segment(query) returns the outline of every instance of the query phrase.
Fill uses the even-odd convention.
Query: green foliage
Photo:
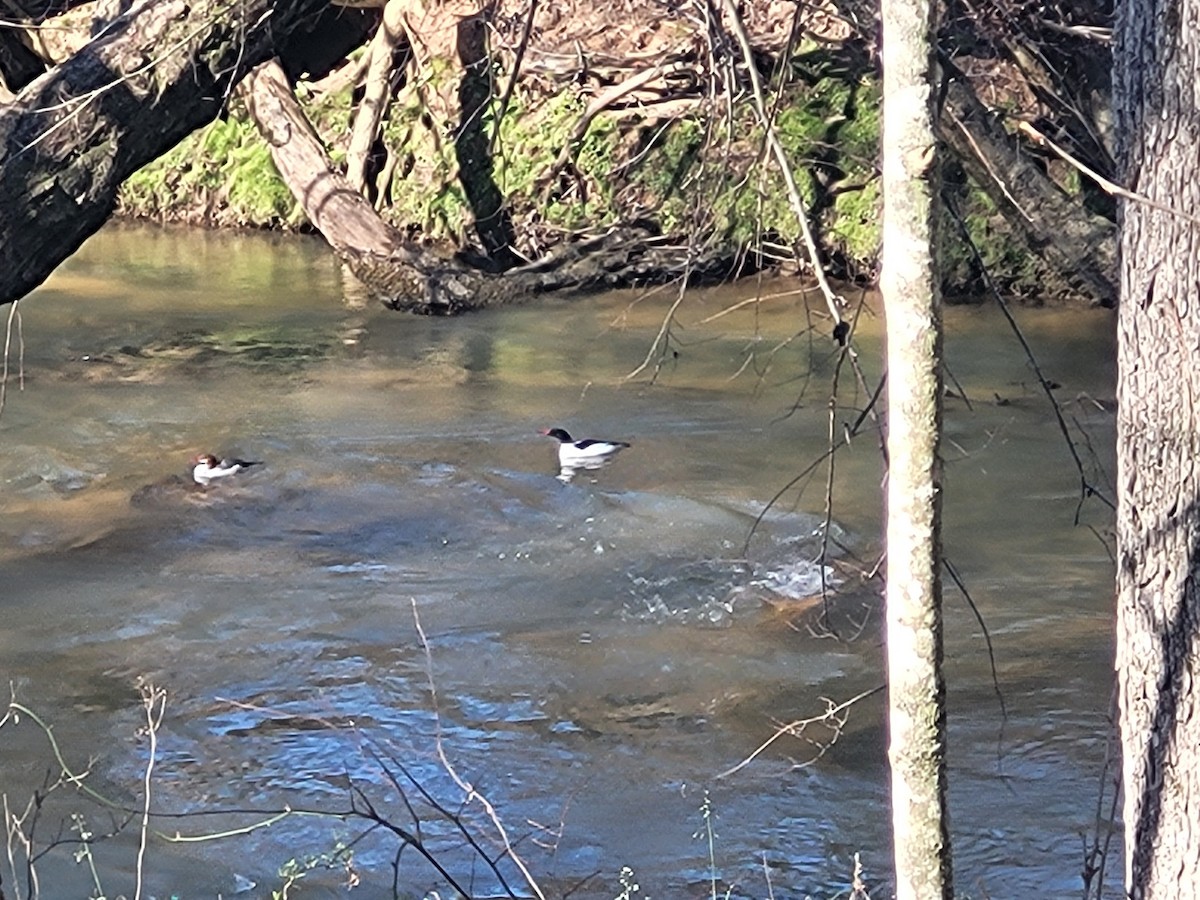
[[[193,134],[163,156],[142,168],[124,183],[119,197],[121,212],[141,216],[219,225],[296,228],[304,222],[304,213],[277,172],[266,144],[242,108],[234,105],[228,116]],[[320,96],[305,109],[320,134],[344,132],[352,97],[348,89]],[[333,149],[334,163],[344,156],[344,150]]]
[[[348,875],[347,885],[352,886],[358,883],[358,877],[354,870],[353,861],[353,850],[344,842],[338,839],[332,851],[306,857],[302,860],[290,859],[278,871],[282,886],[271,893],[272,900],[289,900],[293,895],[293,889],[297,889],[300,882],[313,870],[326,870],[343,871]]]
[[[469,208],[465,195],[454,178],[457,168],[452,145],[447,141],[438,141],[421,123],[423,109],[413,94],[410,102],[394,104],[384,128],[384,139],[390,151],[404,159],[404,168],[413,187],[404,185],[392,192],[386,216],[392,223],[402,227],[415,228],[428,238],[455,240],[464,234],[469,221]]]
[[[800,230],[784,181],[753,109],[742,103],[729,119],[714,120],[706,126],[700,118],[681,118],[643,142],[641,160],[632,176],[665,230],[702,230],[731,246],[754,244],[767,232],[786,243],[800,240]],[[816,219],[815,228],[825,242],[859,259],[875,256],[880,238],[877,209],[880,202],[875,176],[880,126],[876,85],[839,73],[841,77],[828,77],[830,61],[825,53],[808,61],[811,71],[786,86],[781,96],[767,96],[768,108],[778,108],[773,124],[806,207]]]
[[[493,143],[492,176],[514,220],[549,230],[575,230],[648,215],[667,233],[690,232],[731,249],[756,242],[766,233],[783,242],[797,242],[801,232],[774,157],[766,152],[763,131],[749,103],[739,103],[730,114],[721,106],[711,119],[700,109],[672,120],[634,120],[601,113],[581,137],[574,137],[588,100],[574,89],[547,95],[518,86],[498,124],[498,99],[487,111],[484,123],[489,133],[499,128]],[[879,243],[878,188],[874,178],[879,140],[878,86],[848,71],[847,64],[825,49],[815,49],[793,63],[792,80],[767,97],[778,133],[821,242],[858,259],[874,257]],[[301,209],[276,173],[268,150],[251,123],[235,110],[228,120],[214,123],[130,178],[120,196],[123,211],[139,215],[220,224],[295,227],[303,222]],[[437,119],[436,98],[454,96],[459,72],[444,60],[431,60],[390,108],[382,139],[396,164],[396,178],[378,203],[384,217],[398,228],[428,239],[465,243],[474,217],[460,180],[452,125]],[[352,101],[348,90],[310,100],[306,111],[324,136],[346,136]],[[344,145],[328,140],[335,165],[345,158]]]
[[[231,114],[228,119],[216,121],[206,128],[191,135],[166,154],[141,169],[127,180],[120,194],[121,211],[139,215],[238,225],[278,225],[294,227],[303,220],[302,212],[276,170],[267,147],[252,123],[240,116]]]
[[[227,204],[233,215],[248,222],[276,221],[293,226],[299,223],[301,216],[299,205],[278,174],[267,147],[260,139],[256,144],[241,143],[231,147],[222,169],[227,179]]]
[[[1038,293],[1041,261],[1024,244],[1013,239],[1012,230],[989,195],[969,181],[958,185],[955,202],[971,243],[996,284],[1006,293],[1032,295]],[[970,246],[962,237],[962,228],[948,211],[943,213],[939,251],[945,293],[951,296],[979,295],[984,289],[979,282],[978,263]]]
[[[827,241],[841,246],[851,258],[859,260],[873,259],[878,253],[881,243],[881,217],[882,205],[881,184],[878,179],[872,179],[860,189],[842,192],[835,198],[834,215],[826,233]]]
[[[563,92],[536,102],[524,95],[515,96],[500,126],[500,136],[497,142],[496,179],[501,190],[515,206],[538,206],[547,224],[567,229],[602,224],[619,216],[613,204],[615,184],[612,176],[619,137],[616,122],[603,115],[592,120],[586,132],[571,145],[566,156],[567,165],[556,173],[555,167],[585,111],[586,104],[581,94]]]
[[[670,232],[681,229],[684,220],[680,208],[680,189],[689,172],[700,162],[705,136],[702,123],[694,116],[674,120],[663,132],[656,131],[649,137],[655,142],[647,146],[647,162],[636,170],[636,178],[647,192],[661,204],[660,219],[665,231]]]
[[[702,226],[730,245],[753,243],[765,232],[791,243],[800,239],[800,229],[774,156],[768,153],[762,128],[749,106],[734,111],[734,119],[714,123],[705,148],[705,129],[698,119],[679,119],[658,137],[633,176],[656,208],[665,231],[682,230],[689,224]],[[879,134],[879,96],[872,84],[816,77],[787,86],[775,119],[775,130],[789,161],[803,201],[810,210],[820,201],[817,226],[826,242],[864,259],[875,255],[879,242],[879,189],[875,179]]]

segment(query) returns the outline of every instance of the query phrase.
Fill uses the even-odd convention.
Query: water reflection
[[[98,778],[135,798],[148,757],[130,737],[141,724],[133,683],[144,676],[172,691],[155,770],[155,801],[172,810],[343,804],[352,783],[395,812],[397,759],[442,802],[459,802],[437,747],[513,822],[563,826],[544,854],[525,830],[521,846],[544,879],[565,891],[601,871],[571,896],[615,896],[616,871],[629,864],[648,893],[678,897],[705,883],[712,864],[695,834],[706,789],[717,813],[719,874],[734,896],[765,896],[764,864],[776,893],[830,895],[845,887],[854,851],[863,851],[873,878],[888,870],[884,736],[877,704],[852,715],[841,741],[811,768],[804,742],[783,743],[727,781],[713,780],[787,722],[880,683],[877,587],[859,576],[873,567],[879,520],[880,457],[867,439],[840,455],[831,481],[832,521],[826,526],[823,478],[785,496],[748,539],[764,501],[824,450],[828,401],[792,379],[799,372],[832,373],[830,350],[791,338],[804,316],[793,299],[700,329],[658,385],[624,383],[657,333],[662,310],[622,295],[484,313],[464,320],[414,319],[344,302],[336,263],[315,244],[118,230],[103,234],[24,307],[28,382],[0,418],[0,562],[5,566],[0,657],[23,695],[43,710],[72,759],[102,755]],[[952,784],[958,872],[994,895],[1051,895],[1074,890],[1076,831],[1089,823],[1107,704],[1109,561],[1090,533],[1071,528],[1078,480],[1054,462],[1063,453],[1051,415],[1023,393],[1024,364],[997,341],[995,325],[975,312],[948,313],[954,374],[973,397],[1010,400],[951,409],[946,544],[991,625],[1016,746],[996,773],[997,712],[973,614],[951,601],[947,642],[951,678]],[[213,894],[253,880],[265,894],[283,861],[338,841],[326,819],[296,818],[217,847],[154,846],[161,896],[184,882]],[[1071,391],[1109,395],[1105,320],[1036,312],[1043,364]],[[636,445],[603,471],[576,464],[569,480],[537,426],[546,422],[587,423],[589,433],[628,436]],[[16,795],[41,779],[46,746],[3,729],[4,789]],[[200,448],[239,450],[266,465],[199,491],[185,461]],[[851,626],[859,641],[839,641],[820,626],[827,589]],[[366,840],[357,848],[362,872],[388,873],[395,847]],[[697,293],[697,320],[732,303],[734,293]],[[1096,453],[1107,455],[1109,414],[1096,410]],[[878,334],[861,334],[864,365],[878,364]],[[444,821],[429,828],[440,850],[457,839]],[[112,861],[107,893],[117,894],[129,867]],[[825,539],[845,556],[817,564]]]
[[[581,472],[593,472],[607,467],[613,462],[611,458],[578,461],[570,464],[561,463],[557,479],[566,484],[572,482],[577,474]]]

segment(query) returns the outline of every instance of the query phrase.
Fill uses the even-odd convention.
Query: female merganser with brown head
[[[219,459],[211,454],[200,454],[192,459],[192,475],[195,482],[202,486],[208,486],[210,482],[216,479],[233,475],[254,465],[260,465],[262,461],[249,461],[233,458]]]

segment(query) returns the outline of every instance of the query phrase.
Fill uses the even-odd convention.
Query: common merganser
[[[563,469],[598,468],[610,460],[623,449],[631,446],[628,442],[592,439],[574,440],[566,430],[558,428],[540,430],[541,434],[554,438],[560,442],[558,453],[560,465]]]
[[[261,461],[250,461],[234,458],[219,459],[211,454],[201,454],[193,458],[192,462],[193,466],[192,473],[194,481],[203,486],[207,486],[212,480],[232,475],[252,466],[261,464]]]

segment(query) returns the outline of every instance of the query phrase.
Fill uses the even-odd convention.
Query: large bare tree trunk
[[[13,102],[0,110],[0,303],[13,302],[38,285],[110,216],[119,186],[130,174],[221,113],[231,90],[246,71],[276,53],[293,28],[325,9],[327,0],[152,0],[140,4],[66,62],[30,83]]]
[[[1135,900],[1195,896],[1200,879],[1200,681],[1200,396],[1200,230],[1194,221],[1137,202],[1124,201],[1121,210],[1121,298],[1119,316],[1117,658],[1123,755],[1126,892]],[[1154,0],[1125,0],[1118,18],[1114,56],[1114,98],[1124,185],[1158,203],[1193,214],[1200,208],[1200,108],[1195,87],[1200,76],[1200,1],[1178,0],[1166,16]]]
[[[933,3],[929,0],[883,0],[883,263],[880,277],[887,323],[888,445],[886,626],[892,807],[897,899],[953,898],[949,831],[946,807],[946,713],[942,668],[941,565],[941,465],[939,457],[942,388],[939,278],[934,257],[934,228],[937,193],[936,143],[933,132]]]

